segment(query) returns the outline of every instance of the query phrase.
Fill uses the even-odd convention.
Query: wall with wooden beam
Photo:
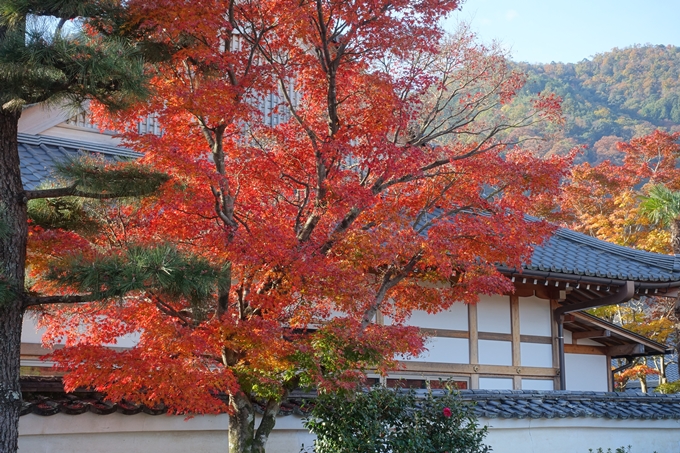
[[[464,381],[467,388],[496,389],[520,389],[553,390],[558,372],[555,359],[555,335],[552,317],[551,301],[534,296],[499,295],[495,296],[482,296],[476,305],[455,304],[446,311],[434,315],[416,311],[408,323],[419,327],[430,337],[427,346],[428,350],[419,356],[404,362],[404,369],[397,374],[400,378],[432,380],[448,376],[459,382]]]

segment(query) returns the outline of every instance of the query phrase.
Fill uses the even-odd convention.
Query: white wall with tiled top
[[[20,417],[19,453],[117,453],[123,451],[127,453],[174,453],[228,451],[228,419],[227,415],[201,416],[187,419],[183,416],[151,416],[146,414],[124,415],[117,413],[106,415],[84,414],[78,415],[58,414],[46,417],[31,414]],[[485,442],[495,453],[585,453],[598,448],[614,450],[619,447],[631,445],[631,453],[675,453],[680,451],[680,420],[615,420],[587,417],[582,418],[526,419],[479,419],[480,425],[489,427]],[[311,452],[314,437],[302,427],[302,418],[292,415],[277,418],[277,423],[266,447],[267,453],[290,453]]]

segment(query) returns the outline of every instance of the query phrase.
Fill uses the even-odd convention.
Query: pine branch
[[[28,190],[24,191],[24,197],[25,201],[37,199],[54,198],[72,196],[93,199],[101,199],[99,200],[120,198],[132,196],[140,196],[147,195],[153,192],[143,193],[138,192],[133,195],[128,191],[116,193],[101,193],[85,192],[77,189],[77,184],[73,184],[72,186],[52,189],[32,190]]]
[[[108,199],[149,195],[157,190],[164,183],[170,179],[168,175],[150,170],[133,162],[125,162],[112,169],[111,164],[104,161],[85,157],[81,157],[58,165],[55,170],[60,177],[73,181],[72,185],[59,188],[31,190],[24,191],[23,197],[26,201],[34,199],[53,198],[72,196],[94,199]]]
[[[230,278],[229,267],[217,268],[201,257],[183,254],[171,245],[158,245],[151,248],[138,246],[130,247],[123,255],[99,256],[93,259],[83,256],[74,256],[62,260],[50,270],[46,278],[61,285],[72,288],[77,292],[90,294],[97,299],[105,299],[123,296],[134,291],[153,291],[156,295],[166,297],[171,300],[184,300],[190,302],[195,318],[201,318],[207,304],[214,300],[218,290],[227,287],[226,279]]]
[[[86,294],[84,295],[69,295],[47,296],[25,296],[23,300],[23,308],[26,308],[34,306],[61,304],[71,304],[92,302],[100,299],[93,294]]]
[[[95,99],[111,109],[123,109],[148,95],[148,84],[140,51],[120,37],[107,37],[102,34],[92,36],[79,32],[64,33],[57,28],[50,30],[42,28],[27,28],[20,14],[14,18],[3,17],[0,10],[0,25],[16,21],[16,26],[10,25],[0,40],[0,105],[4,108],[18,108],[23,105],[44,102],[56,104],[66,103],[76,106],[89,99]],[[71,12],[52,14],[68,21],[72,16]]]

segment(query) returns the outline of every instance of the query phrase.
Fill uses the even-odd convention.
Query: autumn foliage
[[[646,365],[640,364],[627,369],[624,371],[616,374],[615,379],[615,384],[616,388],[622,391],[625,390],[626,385],[629,381],[634,380],[646,380],[647,376],[653,375],[657,375],[660,373],[658,371]]]
[[[648,200],[655,198],[658,192],[673,194],[680,190],[680,170],[677,165],[680,154],[679,134],[656,131],[648,135],[636,138],[627,143],[621,141],[617,144],[620,166],[607,161],[594,166],[587,163],[574,166],[568,179],[563,196],[561,216],[566,226],[604,240],[635,248],[666,254],[677,253],[678,229],[677,206],[672,206],[672,199],[657,199],[654,206],[664,212],[652,214]],[[646,297],[623,306],[601,307],[594,310],[596,315],[617,323],[626,328],[677,350],[678,345],[677,316],[677,303],[675,298]],[[627,380],[640,378],[635,374],[640,370],[652,370],[644,365],[637,365],[616,376],[623,386]],[[657,360],[660,373],[664,374],[666,358],[662,357]]]
[[[424,339],[405,322],[415,309],[435,313],[455,303],[476,303],[479,294],[497,294],[512,290],[510,282],[495,270],[495,262],[518,267],[552,229],[546,222],[527,221],[524,214],[540,201],[554,199],[568,159],[541,160],[519,146],[512,132],[521,126],[559,118],[559,99],[541,96],[523,118],[506,119],[487,115],[488,110],[510,100],[524,79],[508,67],[500,51],[477,44],[467,30],[445,39],[437,22],[458,4],[431,0],[290,2],[286,0],[185,2],[128,2],[133,19],[109,26],[150,39],[159,56],[152,67],[154,97],[146,104],[113,119],[99,112],[103,127],[120,129],[127,145],[145,154],[141,161],[171,176],[159,195],[124,211],[114,205],[103,206],[105,229],[79,235],[88,242],[78,248],[100,271],[93,277],[70,250],[49,259],[68,270],[43,274],[44,266],[35,267],[36,279],[48,278],[55,289],[113,295],[108,302],[45,311],[46,343],[65,339],[67,346],[51,356],[66,371],[66,388],[88,386],[107,393],[108,397],[166,406],[174,412],[211,413],[229,410],[234,428],[257,400],[263,405],[267,421],[288,391],[299,386],[352,387],[367,371],[384,373],[398,365],[396,356],[421,353]],[[202,285],[179,291],[184,279],[166,284],[161,292],[143,289],[163,280],[163,271],[176,276],[182,268]],[[138,134],[135,121],[153,113],[163,127],[162,136]],[[137,337],[135,348],[118,351],[105,347],[126,334]],[[132,246],[155,251],[153,260],[128,252]],[[176,255],[197,257],[189,265],[173,265]]]
[[[615,165],[608,160],[595,166],[585,162],[573,168],[564,192],[562,204],[564,219],[567,226],[607,241],[660,253],[671,253],[670,231],[654,224],[640,210],[642,198],[646,195],[651,187],[661,184],[672,190],[680,190],[680,170],[676,165],[680,156],[679,133],[672,134],[661,131],[656,131],[649,135],[633,139],[629,143],[621,142],[617,144],[623,165]]]

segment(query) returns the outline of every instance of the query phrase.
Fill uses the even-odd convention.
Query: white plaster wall
[[[35,317],[29,313],[24,316],[23,320],[21,341],[22,343],[37,344],[42,344],[42,335],[46,329],[38,329]],[[139,333],[135,333],[122,336],[118,338],[115,344],[110,344],[109,346],[128,348],[135,346],[139,341]]]
[[[41,337],[44,329],[39,331],[36,326],[36,321],[34,317],[29,313],[24,315],[23,320],[21,340],[22,343],[26,343],[41,344]]]
[[[512,365],[512,344],[508,341],[484,340],[478,340],[478,350],[479,364],[490,365]]]
[[[564,340],[565,344],[571,344],[573,343],[572,332],[568,330],[564,329],[563,331],[564,335]]]
[[[631,453],[680,453],[680,420],[613,420],[590,418],[580,418],[574,419],[566,418],[564,419],[481,419],[480,422],[490,426],[485,443],[493,447],[493,453],[587,453],[591,448],[594,452],[597,448],[613,451],[617,448],[631,446]]]
[[[524,343],[520,343],[521,366],[542,367],[553,367],[552,344]]]
[[[609,372],[609,368],[607,364],[606,356],[602,355],[574,354],[565,354],[566,389],[580,391],[608,391],[608,386],[607,373]]]
[[[491,296],[481,295],[480,300],[477,305],[478,317],[478,329],[480,332],[511,333],[510,303],[509,296],[497,295],[499,296]]]
[[[522,390],[540,390],[549,391],[554,390],[554,381],[551,379],[548,380],[544,379],[521,379]]]
[[[459,302],[452,305],[448,310],[433,314],[429,314],[424,311],[414,311],[411,317],[406,324],[425,328],[457,330],[468,330],[468,308],[466,304]],[[386,324],[389,322],[386,319]]]
[[[479,389],[498,390],[513,390],[513,378],[483,377],[479,377]]]
[[[128,416],[117,413],[106,415],[98,415],[88,413],[75,416],[60,414],[49,416],[39,416],[31,414],[21,417],[19,427],[19,453],[175,453],[228,451],[228,416],[224,414],[215,416],[198,416],[187,420],[182,416],[153,416],[142,414]],[[302,445],[311,446],[313,442],[313,436],[302,427],[302,421],[299,416],[279,417],[274,431],[267,445],[267,453],[299,453]]]
[[[603,346],[602,344],[596,341],[589,339],[579,339],[575,341],[573,339],[573,334],[571,331],[564,329],[564,340],[565,344],[575,344],[582,345],[599,346]]]
[[[469,364],[469,339],[434,337],[432,337],[427,340],[426,347],[428,349],[416,358],[405,358],[404,361],[422,361],[442,363],[450,363]]]
[[[551,328],[551,318],[550,301],[532,297],[525,298],[521,297],[519,300],[520,326],[520,334],[529,335],[545,336],[549,337],[552,335]]]
[[[129,416],[114,414],[103,416],[87,413],[76,416],[59,414],[47,417],[27,415],[20,418],[19,453],[120,453],[175,453],[227,451],[226,415],[197,417],[187,421],[181,416],[151,416],[144,414]],[[680,420],[613,420],[592,418],[520,419],[482,419],[478,422],[489,427],[485,443],[493,448],[493,453],[587,453],[589,449],[604,449],[632,445],[631,453],[675,453],[680,451]],[[306,451],[311,451],[313,436],[303,429],[301,418],[294,416],[280,417],[267,445],[267,453],[300,453],[303,444]]]

